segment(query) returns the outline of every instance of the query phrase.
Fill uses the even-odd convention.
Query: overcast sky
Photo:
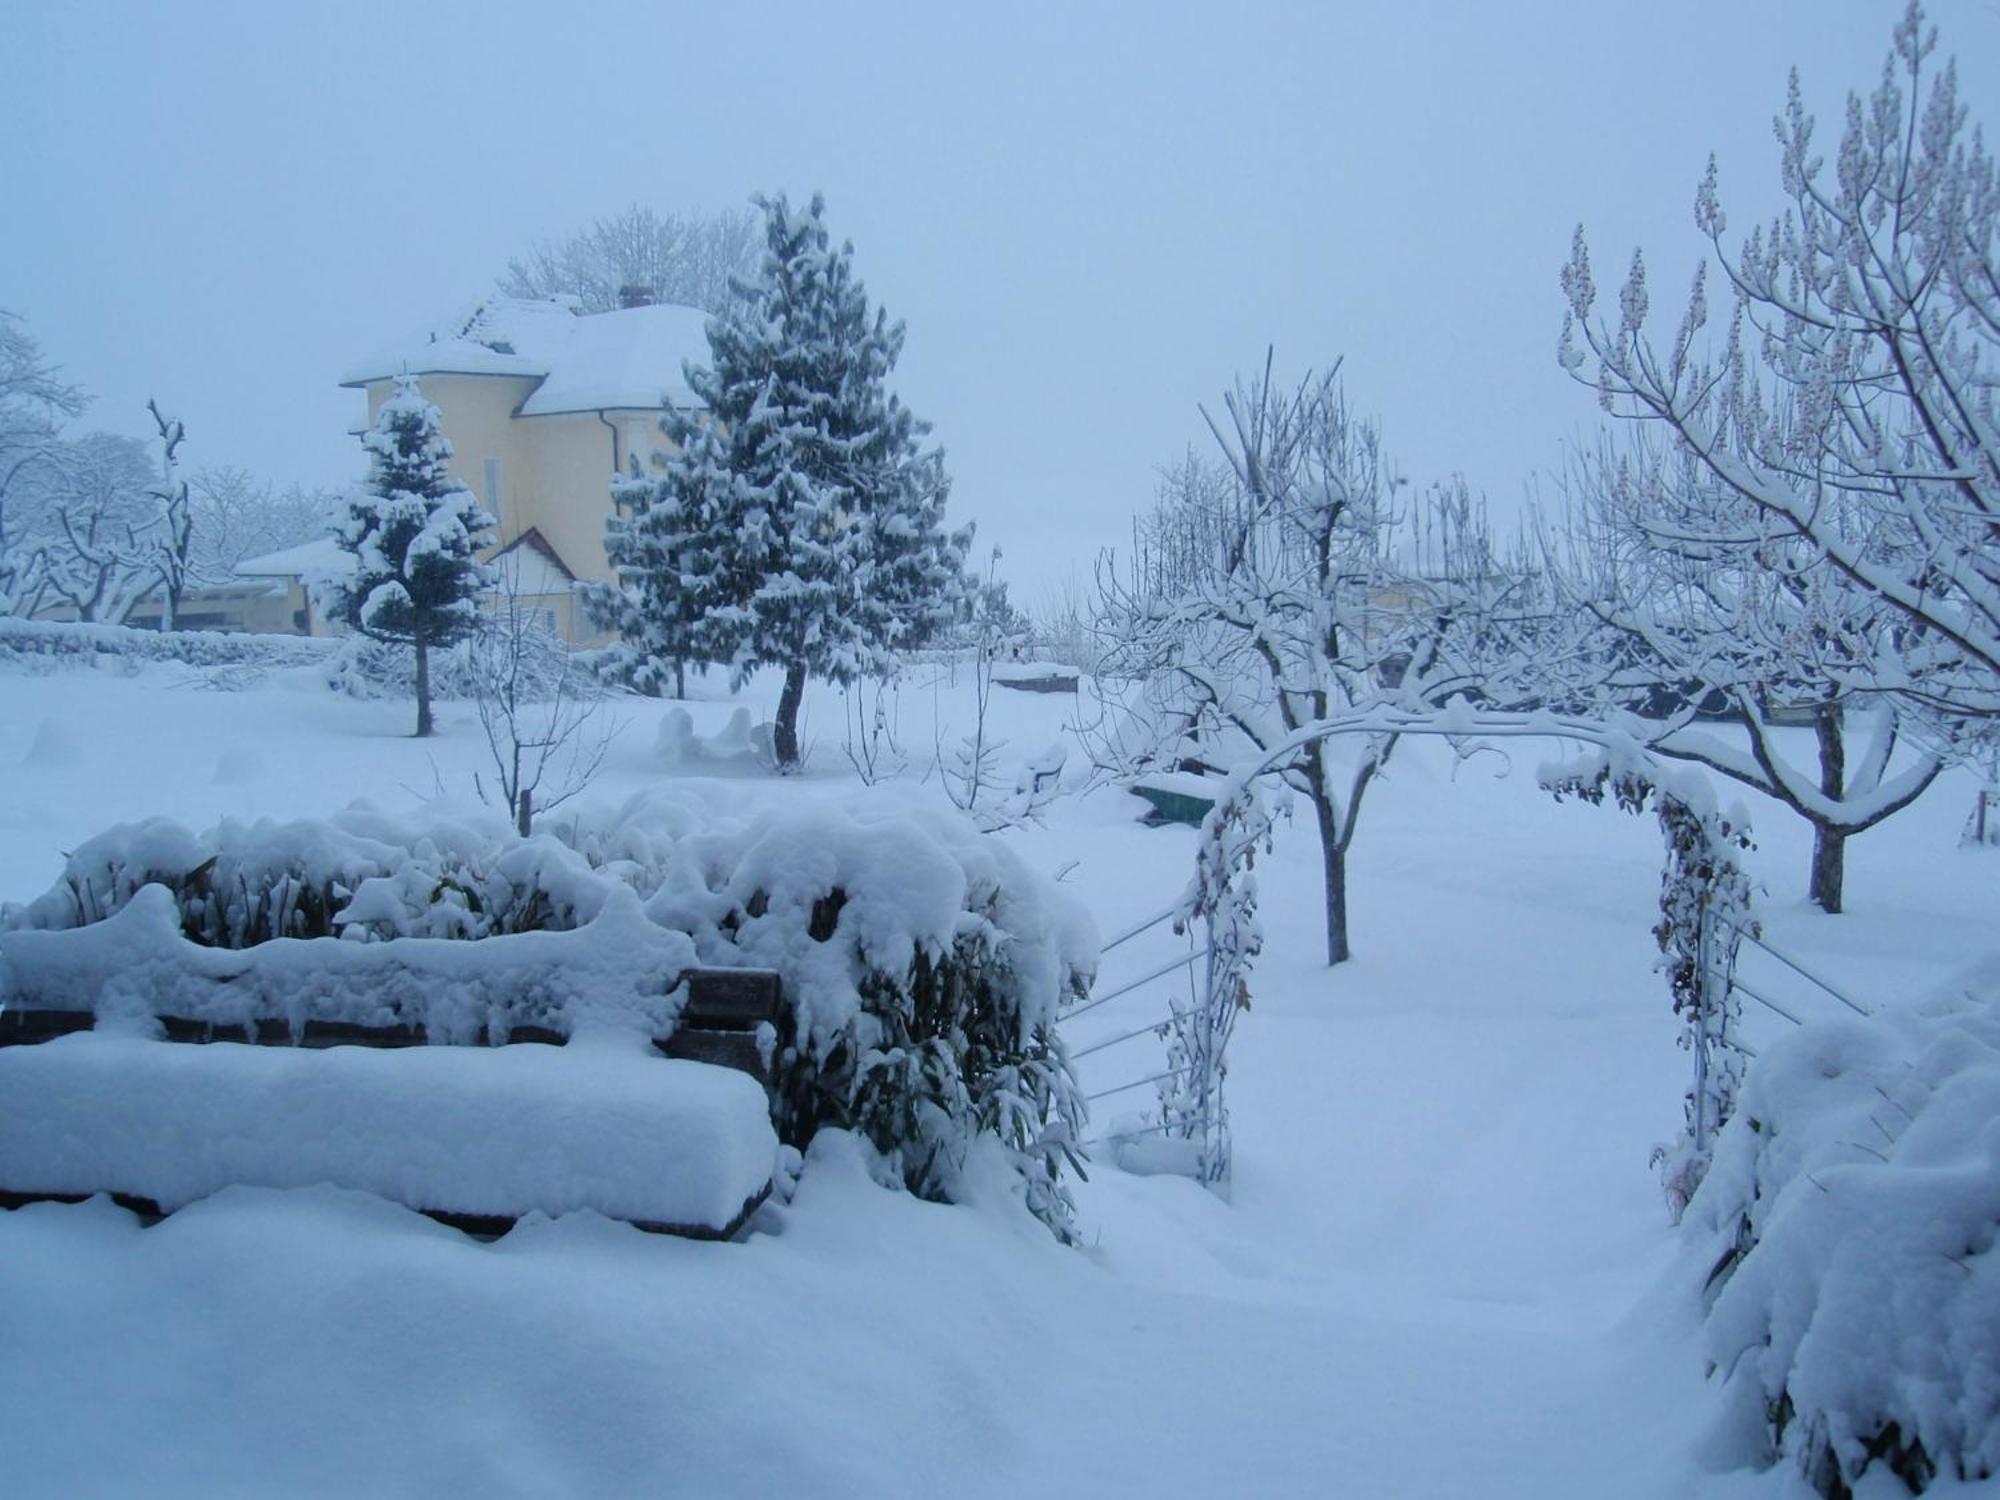
[[[1689,206],[1708,151],[1718,151],[1732,220],[1744,226],[1776,202],[1771,122],[1795,62],[1831,151],[1847,91],[1874,83],[1902,0],[1246,5],[471,5],[0,3],[0,300],[97,399],[85,424],[144,434],[149,394],[186,419],[190,464],[237,463],[278,481],[342,482],[358,475],[357,396],[334,383],[354,357],[488,290],[511,254],[636,201],[679,212],[742,205],[755,190],[825,191],[833,232],[852,240],[869,293],[909,326],[897,387],[949,452],[956,519],[974,519],[1027,600],[1127,532],[1161,465],[1207,437],[1198,411],[1271,346],[1292,373],[1343,355],[1351,402],[1379,417],[1393,461],[1417,484],[1460,471],[1504,509],[1596,419],[1595,403],[1556,369],[1557,273],[1577,221],[1589,227],[1601,284],[1615,284],[1634,243],[1647,247],[1658,308],[1676,300],[1699,253]],[[1931,0],[1975,117],[2000,130],[2000,7],[1988,0]]]

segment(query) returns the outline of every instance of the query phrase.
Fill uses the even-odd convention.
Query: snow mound
[[[57,716],[46,716],[40,722],[23,759],[23,764],[38,767],[62,767],[76,764],[84,758],[84,739],[68,721]]]
[[[1807,1026],[1766,1050],[1749,1072],[1735,1118],[1719,1137],[1712,1167],[1686,1214],[1719,1285],[1706,1327],[1709,1356],[1725,1376],[1726,1426],[1766,1432],[1775,1451],[1795,1458],[1820,1493],[1833,1495],[1879,1461],[1916,1491],[1938,1473],[1971,1480],[2000,1474],[2000,997],[2000,957],[1981,965],[1925,1003],[1867,1019]]]
[[[667,766],[737,767],[750,770],[775,764],[774,725],[767,721],[753,725],[748,707],[737,707],[722,730],[706,738],[696,733],[690,713],[683,707],[669,708],[662,716],[656,743],[656,755]]]
[[[324,1183],[371,1192],[418,1209],[477,1215],[562,1214],[587,1209],[619,1218],[716,1231],[729,1227],[770,1181],[778,1146],[761,1087],[743,1074],[595,1039],[558,1046],[291,1049],[220,1043],[194,1046],[83,1032],[38,1045],[0,1049],[0,1186],[29,1194],[119,1192],[152,1198],[168,1212],[232,1186],[299,1188]]]

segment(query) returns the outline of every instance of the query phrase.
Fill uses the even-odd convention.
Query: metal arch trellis
[[[1225,1095],[1228,1043],[1237,1015],[1248,1003],[1250,971],[1264,941],[1256,916],[1255,852],[1270,842],[1272,818],[1257,790],[1258,780],[1314,743],[1349,734],[1415,735],[1453,739],[1557,738],[1595,747],[1595,758],[1542,777],[1552,795],[1602,802],[1607,795],[1626,810],[1656,809],[1668,850],[1657,937],[1694,1067],[1682,1144],[1663,1155],[1670,1196],[1681,1204],[1706,1170],[1715,1132],[1732,1112],[1748,1052],[1738,1036],[1736,956],[1745,938],[1765,946],[1751,910],[1749,881],[1736,858],[1749,836],[1718,812],[1704,780],[1662,765],[1637,739],[1603,722],[1551,713],[1479,713],[1460,704],[1423,711],[1382,706],[1309,724],[1230,775],[1203,825],[1193,878],[1176,904],[1105,945],[1107,950],[1168,919],[1183,933],[1199,924],[1205,936],[1197,952],[1080,1006],[1074,1015],[1194,961],[1203,963],[1202,982],[1187,1006],[1173,1005],[1168,1018],[1098,1045],[1164,1029],[1168,1045],[1167,1069],[1111,1093],[1151,1083],[1159,1087],[1158,1133],[1194,1144],[1196,1173],[1207,1184],[1227,1183],[1233,1161]]]

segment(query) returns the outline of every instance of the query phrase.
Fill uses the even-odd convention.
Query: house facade
[[[578,314],[567,301],[495,297],[384,347],[347,370],[341,384],[366,393],[365,428],[372,425],[398,374],[408,371],[440,413],[443,433],[453,446],[452,473],[475,493],[498,522],[496,546],[484,560],[500,562],[519,603],[544,611],[567,641],[584,645],[601,639],[574,601],[575,581],[613,578],[603,546],[613,476],[645,465],[666,440],[658,429],[663,406],[694,410],[702,404],[686,386],[684,364],[707,362],[706,314],[697,308],[644,304],[598,314]]]

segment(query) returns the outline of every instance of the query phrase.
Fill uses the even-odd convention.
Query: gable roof
[[[666,403],[685,410],[702,404],[686,384],[683,365],[708,362],[707,314],[698,308],[666,304],[580,315],[568,299],[522,299],[493,296],[392,343],[346,370],[340,384],[355,388],[402,373],[513,376],[539,381],[515,415],[536,416],[618,409],[653,410]]]
[[[488,564],[499,571],[493,591],[524,598],[567,594],[575,584],[576,576],[536,527],[530,527],[489,559]]]

